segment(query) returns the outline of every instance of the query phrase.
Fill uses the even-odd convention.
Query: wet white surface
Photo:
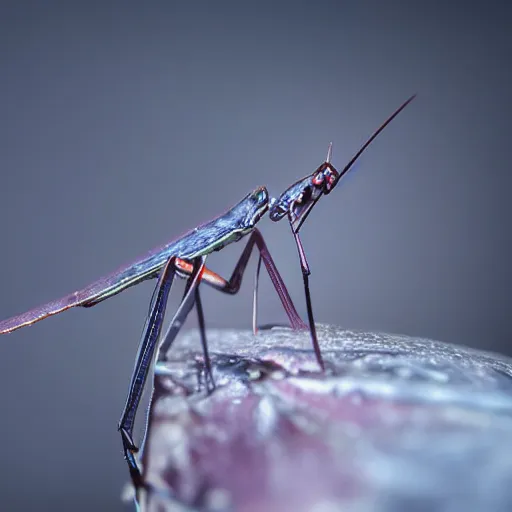
[[[173,509],[180,503],[200,510],[275,511],[281,510],[306,511],[350,510],[355,511],[512,511],[512,359],[429,340],[396,335],[346,331],[330,326],[319,326],[318,333],[327,369],[324,375],[318,372],[307,333],[296,333],[282,327],[258,333],[211,329],[208,334],[217,389],[208,397],[201,386],[202,360],[198,333],[192,330],[179,338],[166,363],[158,368],[149,434],[144,453],[146,479],[161,493],[148,497],[149,510]]]

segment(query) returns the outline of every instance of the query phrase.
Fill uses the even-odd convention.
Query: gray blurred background
[[[2,242],[0,316],[8,317],[72,291],[227,209],[255,187],[263,184],[276,196],[295,180],[313,171],[325,158],[328,141],[334,142],[334,164],[341,168],[370,133],[413,92],[419,97],[389,126],[362,158],[355,173],[319,204],[301,231],[312,270],[311,284],[317,321],[353,328],[417,335],[510,354],[511,175],[510,171],[512,62],[511,9],[505,2],[475,2],[449,6],[447,2],[144,2],[33,2],[4,0],[0,5],[0,141]],[[119,492],[127,477],[116,426],[125,398],[130,374],[153,285],[154,281],[134,288],[92,309],[71,311],[0,339],[0,438],[3,444],[0,489],[3,510],[120,510]],[[305,315],[302,282],[293,240],[285,223],[275,225],[267,219],[260,226],[301,314]],[[202,289],[208,326],[250,328],[252,269],[238,297],[221,296],[210,289]],[[262,283],[261,323],[284,322],[286,318],[266,275]],[[211,268],[228,275],[244,245],[237,244],[209,258]],[[184,283],[179,283],[171,307],[176,307]]]

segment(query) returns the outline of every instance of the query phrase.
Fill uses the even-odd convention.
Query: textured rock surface
[[[304,511],[326,512],[338,510],[363,511],[512,511],[512,359],[428,340],[395,335],[345,331],[335,327],[319,326],[319,336],[327,367],[326,375],[318,374],[307,335],[279,327],[257,334],[227,330],[208,331],[217,388],[210,396],[204,390],[199,338],[194,330],[182,336],[169,355],[173,360],[157,369],[148,435],[143,454],[145,477],[155,491],[145,496],[141,503],[148,510],[234,510],[243,512]]]

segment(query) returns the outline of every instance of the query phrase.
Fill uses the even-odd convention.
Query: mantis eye
[[[330,190],[334,184],[335,183],[336,177],[333,172],[329,172],[326,176],[326,186],[327,190]]]
[[[312,181],[313,185],[318,186],[322,185],[322,184],[324,180],[324,176],[323,172],[319,172],[313,176]]]

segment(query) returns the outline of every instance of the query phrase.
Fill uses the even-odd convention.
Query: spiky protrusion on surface
[[[229,330],[208,331],[217,389],[207,397],[201,384],[202,368],[198,332],[185,333],[169,355],[172,360],[157,370],[148,434],[143,453],[144,478],[155,491],[143,496],[142,510],[194,510],[256,512],[405,511],[417,510],[512,511],[512,359],[429,340],[393,335],[345,331],[335,327],[317,326],[327,371],[319,375],[308,335],[279,327],[259,334]]]

